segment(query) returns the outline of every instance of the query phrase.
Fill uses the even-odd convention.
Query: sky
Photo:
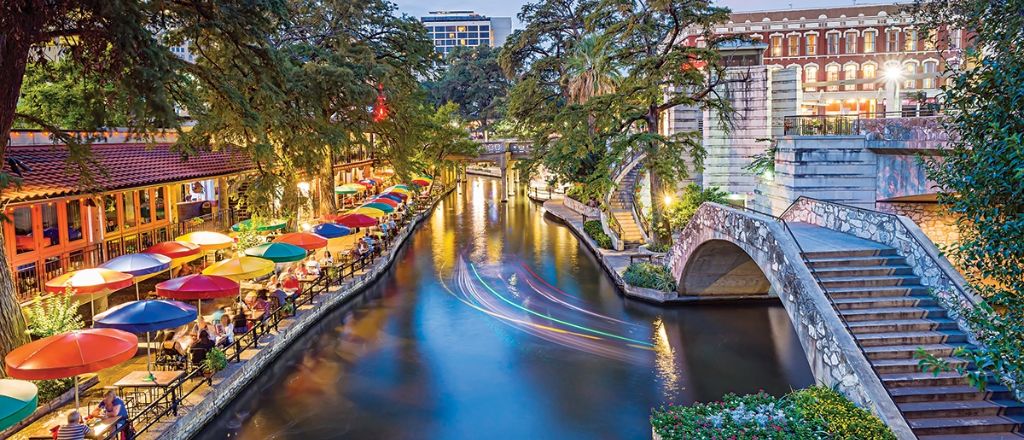
[[[425,15],[430,11],[443,10],[473,10],[484,15],[515,18],[523,4],[529,0],[391,0],[397,3],[402,12],[418,17]],[[775,1],[753,0],[721,0],[720,4],[729,7],[734,11],[747,11],[771,9],[806,8],[828,6],[850,6],[855,4],[854,0],[781,0]],[[859,4],[883,3],[879,0],[863,1]],[[519,28],[519,23],[514,20],[515,26]]]

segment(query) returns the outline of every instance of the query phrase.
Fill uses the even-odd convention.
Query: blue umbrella
[[[98,328],[111,328],[132,333],[146,333],[147,339],[147,370],[149,370],[149,332],[179,327],[197,319],[197,310],[190,305],[179,301],[160,299],[155,300],[133,301],[118,305],[96,316],[93,325]]]
[[[316,225],[311,228],[311,232],[312,232],[321,236],[329,239],[341,237],[348,235],[353,232],[347,227],[333,223],[324,223]]]
[[[134,277],[138,277],[161,272],[169,269],[172,260],[168,257],[159,254],[141,253],[133,253],[119,256],[109,260],[99,266],[100,267],[132,275]],[[137,279],[135,284],[137,301],[140,298]]]
[[[388,194],[386,193],[379,196],[380,197],[387,198],[396,202],[401,203],[403,202],[403,199],[400,197],[392,194]]]

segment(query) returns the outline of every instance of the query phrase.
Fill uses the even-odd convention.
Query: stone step
[[[871,363],[879,374],[903,373],[920,372],[925,372],[920,364],[920,360],[916,358],[907,358],[905,359],[884,359],[872,360]],[[940,359],[943,359],[949,364],[951,368],[955,369],[961,366],[965,366],[969,363],[962,359],[954,357],[944,357]]]
[[[952,386],[969,385],[967,378],[956,371],[950,371],[937,373],[927,372],[878,374],[885,387],[890,389],[902,387],[921,387]]]
[[[1012,432],[1019,429],[1019,425],[1024,422],[1024,416],[1014,415],[1006,416],[974,417],[963,418],[957,417],[908,419],[907,421],[914,433],[920,435],[943,434],[974,434],[1008,432]]]
[[[863,347],[865,355],[869,361],[885,359],[915,359],[915,355],[919,348],[924,350],[927,353],[939,357],[952,357],[954,350],[960,347],[968,346],[968,344],[956,343],[952,343],[929,344],[924,344],[879,346]]]
[[[809,260],[814,261],[821,260],[844,259],[864,257],[898,256],[896,250],[892,248],[884,248],[882,249],[849,249],[822,251],[805,252],[804,257]]]
[[[839,277],[820,279],[821,282],[829,292],[834,288],[842,289],[844,288],[867,287],[902,286],[920,286],[920,278],[914,275],[889,275],[885,276],[849,277]]]
[[[956,322],[951,319],[945,318],[940,319],[910,319],[859,321],[848,323],[853,334],[870,333],[897,332],[917,331],[940,330],[954,330],[958,329]]]
[[[850,322],[859,321],[893,320],[943,318],[947,317],[946,311],[940,307],[893,307],[889,308],[869,308],[859,309],[839,310],[845,319]]]
[[[864,257],[852,257],[822,258],[809,260],[809,266],[813,269],[839,267],[866,267],[875,266],[906,265],[906,260],[899,255],[877,256],[873,255]]]
[[[918,440],[1019,440],[1024,438],[1024,434],[1009,432],[999,432],[997,433],[985,433],[963,434],[933,435],[922,435],[918,436]]]
[[[918,418],[963,417],[980,417],[1006,415],[1019,415],[1024,414],[1024,404],[1014,400],[961,400],[959,401],[939,401],[902,403],[897,405],[907,419]]]
[[[965,334],[958,330],[951,330],[949,331],[898,332],[884,333],[863,333],[854,335],[863,347],[888,346],[913,345],[928,345],[946,343],[960,343],[967,342],[967,338]]]
[[[842,298],[867,297],[888,297],[918,295],[929,295],[928,289],[923,286],[875,286],[873,287],[856,287],[828,289],[829,295],[835,299]]]
[[[865,266],[843,267],[814,268],[814,273],[822,280],[837,278],[866,277],[874,277],[894,275],[913,275],[912,267],[904,265],[901,266],[895,265],[893,266]]]
[[[1012,394],[1007,387],[1001,385],[989,384],[984,392],[970,385],[929,387],[910,387],[896,388],[889,390],[894,402],[899,403],[962,400],[1009,400],[1013,398]]]
[[[833,298],[837,308],[843,310],[873,308],[908,307],[915,307],[913,306],[926,307],[937,306],[938,304],[933,298],[925,296],[895,296],[893,297],[877,297],[855,298]]]

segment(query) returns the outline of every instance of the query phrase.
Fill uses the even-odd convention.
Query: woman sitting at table
[[[206,356],[210,349],[214,348],[215,345],[208,332],[204,330],[199,333],[198,340],[194,343],[190,349],[191,357],[191,361],[193,365],[200,365],[205,360]]]
[[[214,327],[214,328],[218,335],[217,341],[217,345],[225,347],[229,346],[233,343],[234,335],[233,323],[230,317],[225,312],[220,318],[218,322]]]
[[[105,418],[116,417],[127,419],[128,415],[127,409],[122,399],[117,396],[114,389],[110,389],[106,393],[101,401],[91,415],[94,417],[101,417]]]
[[[234,334],[244,334],[249,331],[249,326],[247,317],[242,309],[239,309],[237,313],[234,316],[232,322],[232,330]]]
[[[333,266],[334,262],[333,256],[329,250],[325,250],[324,257],[321,262],[321,266],[326,267],[328,267]]]
[[[83,423],[81,415],[78,411],[74,410],[69,412],[67,418],[67,424],[59,426],[56,430],[54,439],[58,440],[84,440],[90,429],[88,426]]]
[[[321,269],[320,264],[312,254],[307,259],[304,264],[306,271],[307,275],[315,277],[319,276]]]
[[[265,319],[267,315],[271,312],[270,307],[267,291],[262,289],[257,295],[256,299],[252,306],[253,312],[258,314],[262,312],[262,317]]]

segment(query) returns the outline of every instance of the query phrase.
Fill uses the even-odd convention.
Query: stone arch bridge
[[[964,280],[913,222],[904,217],[801,197],[780,217],[706,202],[683,231],[665,260],[679,287],[674,299],[701,297],[733,298],[757,296],[778,297],[790,318],[818,383],[837,388],[859,405],[869,408],[891,427],[900,439],[929,438],[1009,438],[1017,433],[1024,419],[1014,414],[1023,407],[1006,387],[993,383],[987,392],[978,392],[957,372],[934,374],[922,371],[914,354],[918,347],[956,363],[952,350],[973,342],[968,324],[951,311],[954,304],[971,308],[978,300],[966,289]]]
[[[512,186],[510,179],[513,179],[515,170],[513,168],[515,161],[525,159],[532,153],[532,142],[512,139],[496,139],[492,140],[479,140],[480,150],[476,156],[462,156],[450,157],[454,160],[459,160],[465,162],[488,162],[496,165],[501,170],[502,202],[507,201]]]

